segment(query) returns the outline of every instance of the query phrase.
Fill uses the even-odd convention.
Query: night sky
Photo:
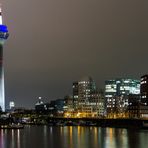
[[[148,73],[148,0],[5,0],[1,0],[3,11],[3,19],[9,28],[10,36],[5,44],[4,49],[5,82],[7,107],[10,100],[14,100],[17,106],[33,107],[40,95],[45,102],[63,97],[68,94],[72,94],[72,82],[78,80],[87,75],[91,76],[96,82],[99,88],[104,88],[104,80],[119,77],[127,77],[139,79],[141,75]]]

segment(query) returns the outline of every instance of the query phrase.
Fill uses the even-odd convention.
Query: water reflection
[[[17,143],[17,148],[20,148],[20,130],[18,128],[17,133],[17,141],[16,139]]]
[[[5,147],[10,148],[8,147],[13,148],[21,148],[20,137],[20,130],[12,130],[8,129],[10,130],[5,129],[1,129],[0,132],[0,148],[7,148]]]
[[[127,129],[112,128],[108,128],[104,129],[105,131],[104,135],[106,136],[101,136],[105,139],[101,141],[105,141],[104,142],[103,144],[105,148],[111,147],[115,148],[122,147],[124,148],[125,147],[127,148],[128,146],[128,141],[127,137],[128,139],[127,134]]]
[[[0,147],[4,148],[2,147],[4,147],[4,139],[3,141],[4,137],[4,130],[2,129],[0,133]]]
[[[43,129],[44,134],[43,132],[44,135],[42,136],[44,136],[43,141],[44,139],[44,148],[47,148],[48,146],[47,142],[48,144],[48,135],[47,131],[48,133],[47,126],[44,126]]]
[[[129,135],[127,131],[131,132],[130,131],[126,129],[112,128],[108,128],[90,127],[83,127],[77,126],[79,127],[62,127],[60,131],[61,136],[59,137],[63,137],[63,143],[65,147],[73,148],[75,147],[80,148],[89,148],[91,145],[91,148],[99,148],[97,147],[106,148],[126,148],[130,147],[135,144],[133,144],[129,142]],[[147,134],[148,136],[148,131]]]
[[[14,148],[15,144],[14,146],[15,139],[14,141],[14,130],[12,128],[11,133],[11,144],[12,148]]]
[[[107,128],[89,127],[83,127],[77,126],[79,127],[61,127],[60,130],[60,136],[62,140],[65,147],[73,148],[76,147],[87,148],[91,146],[93,148],[97,148],[101,146],[102,147],[106,148],[111,147],[115,148],[120,146],[121,147],[127,147],[128,142],[127,138],[127,134],[126,129],[119,129]]]
[[[148,142],[147,138],[148,136],[148,130],[132,130],[128,129],[112,128],[89,127],[75,126],[68,126],[60,127],[62,126],[57,127],[42,126],[28,126],[24,128],[26,129],[20,130],[0,130],[0,148],[34,148],[32,147],[39,148],[56,148],[54,147],[63,148],[116,148],[147,148]]]

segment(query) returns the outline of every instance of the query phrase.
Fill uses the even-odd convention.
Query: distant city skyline
[[[52,0],[48,1],[31,0],[19,1],[15,0],[11,1],[1,1],[2,4],[4,23],[8,25],[10,36],[4,48],[5,82],[5,87],[6,103],[8,107],[9,101],[14,101],[17,106],[34,107],[33,104],[35,104],[39,96],[43,97],[47,101],[62,98],[66,95],[72,93],[72,82],[80,79],[84,76],[91,76],[96,83],[98,88],[104,88],[104,81],[113,78],[129,78],[140,79],[141,76],[148,73],[147,67],[148,43],[147,45],[148,26],[147,28],[148,18],[147,0],[142,1],[136,0],[121,1],[117,0],[101,1],[90,0],[80,1],[79,0],[71,1],[66,0],[60,1],[56,1]]]
[[[101,93],[103,93],[99,91],[104,91],[104,96],[106,97],[105,93],[106,89],[106,86],[107,82],[112,82],[116,81],[115,82],[119,80],[121,81],[121,79],[124,83],[124,80],[126,85],[124,86],[126,87],[130,84],[126,84],[127,82],[125,81],[129,81],[131,84],[129,85],[132,85],[128,88],[127,89],[131,88],[130,89],[129,91],[128,89],[128,94],[132,94],[132,93],[136,94],[140,94],[140,78],[136,80],[137,79],[132,79],[128,77],[124,78],[126,77],[122,78],[121,77],[113,78],[109,79],[104,81],[104,84],[102,88],[97,87],[97,85],[93,78],[90,76],[84,76],[86,77],[81,77],[83,78],[76,80],[78,81],[73,81],[72,80],[71,85],[69,89],[71,89],[71,92],[69,94],[67,93],[62,96],[62,97],[51,99],[46,98],[42,96],[40,96],[36,97],[36,99],[33,105],[32,103],[32,107],[28,107],[30,108],[34,108],[36,103],[38,103],[38,98],[39,100],[42,99],[43,103],[50,103],[50,101],[61,99],[63,99],[67,96],[69,96],[73,97],[74,100],[75,98],[75,97],[73,93],[75,85],[77,85],[75,84],[79,82],[81,83],[82,81],[82,84],[84,79],[84,82],[89,80],[90,79],[95,84],[94,88],[95,87],[96,92]],[[7,104],[7,108],[11,107],[10,106],[10,104],[11,102],[16,103],[12,101],[14,101],[15,100],[10,100],[9,105],[9,107]],[[23,108],[26,106],[17,106],[19,105],[15,106],[16,107],[23,107]],[[132,84],[133,82],[138,84],[136,85],[138,86],[133,86],[136,84]],[[123,92],[124,94],[125,89]],[[117,93],[116,91],[115,95]],[[114,90],[113,91],[114,93]]]

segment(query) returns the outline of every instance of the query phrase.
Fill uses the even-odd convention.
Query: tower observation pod
[[[3,45],[4,43],[7,39],[9,35],[7,28],[7,26],[5,25],[3,25],[2,18],[2,13],[1,4],[0,7],[0,106],[3,111],[5,111],[5,96],[4,81],[4,74],[3,59]]]

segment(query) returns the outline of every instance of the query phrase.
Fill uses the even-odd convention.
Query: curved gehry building
[[[2,18],[1,4],[0,7],[0,106],[3,111],[5,111],[5,98],[4,83],[4,74],[3,59],[3,45],[6,40],[7,39],[9,35],[8,33],[7,26],[5,25],[3,25]]]

